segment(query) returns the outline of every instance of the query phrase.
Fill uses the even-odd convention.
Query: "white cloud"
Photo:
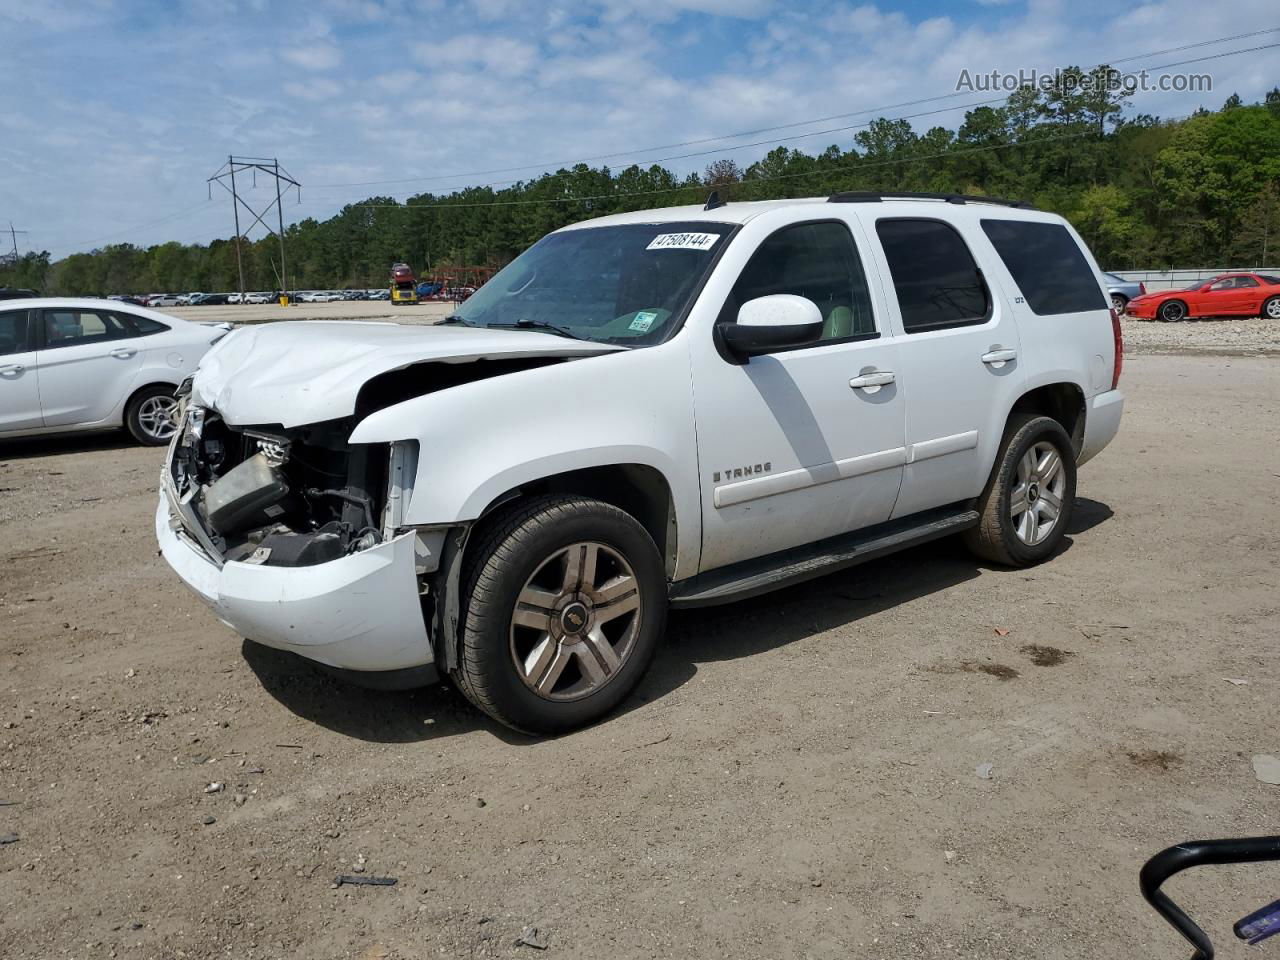
[[[287,48],[280,55],[290,63],[308,70],[322,71],[336,68],[342,61],[341,51],[334,45],[323,43],[317,43],[312,45]]]
[[[342,92],[343,87],[332,79],[318,77],[309,79],[304,82],[291,81],[284,84],[284,91],[291,96],[314,102],[319,102],[333,100]]]

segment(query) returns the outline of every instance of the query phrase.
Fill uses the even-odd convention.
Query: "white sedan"
[[[125,428],[142,444],[163,445],[174,435],[175,388],[194,371],[203,354],[231,328],[228,324],[193,323],[145,308],[105,300],[40,298],[0,301],[0,439],[54,433]]]

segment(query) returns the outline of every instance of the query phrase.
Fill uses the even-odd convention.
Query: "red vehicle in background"
[[[393,265],[390,280],[390,299],[392,303],[400,304],[407,303],[418,303],[418,297],[416,280],[412,270],[408,264],[401,262]]]
[[[1253,273],[1233,273],[1221,275],[1182,290],[1170,290],[1151,293],[1130,300],[1125,311],[1128,316],[1172,322],[1193,318],[1224,316],[1264,317],[1280,321],[1280,277]]]

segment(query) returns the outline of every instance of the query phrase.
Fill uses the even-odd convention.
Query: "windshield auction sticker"
[[[657,235],[648,245],[645,250],[680,249],[689,249],[703,251],[710,250],[719,238],[719,234],[707,233],[673,233]]]

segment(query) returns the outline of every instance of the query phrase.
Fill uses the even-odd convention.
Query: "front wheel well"
[[[477,523],[483,523],[486,516],[498,508],[520,498],[542,494],[576,495],[589,497],[615,506],[634,517],[645,529],[657,547],[669,578],[674,572],[678,532],[670,485],[660,470],[644,464],[618,464],[578,469],[530,481],[495,498],[483,511]]]
[[[1037,414],[1051,417],[1062,425],[1070,437],[1077,457],[1082,449],[1085,424],[1085,398],[1082,390],[1075,383],[1063,382],[1039,386],[1020,397],[1011,410],[1007,422],[1011,422],[1019,414]]]

